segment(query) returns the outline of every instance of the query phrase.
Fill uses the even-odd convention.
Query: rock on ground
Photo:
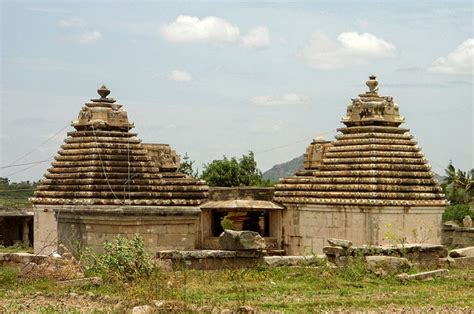
[[[367,256],[366,258],[368,270],[380,275],[393,274],[398,273],[409,270],[412,266],[410,262],[405,258],[386,256]]]
[[[148,305],[143,305],[141,306],[135,306],[132,310],[132,314],[149,314],[154,312],[154,308]]]
[[[352,246],[352,242],[348,240],[342,239],[330,238],[326,240],[332,246],[338,246],[348,249],[346,248],[350,248]]]
[[[466,257],[474,257],[474,247],[465,247],[467,248],[456,249],[452,250],[449,254],[449,256],[453,258]]]
[[[401,281],[418,280],[422,280],[432,278],[435,276],[445,274],[449,272],[449,270],[447,269],[439,269],[437,270],[422,272],[414,274],[408,274],[404,273],[397,275],[397,278],[401,280]]]

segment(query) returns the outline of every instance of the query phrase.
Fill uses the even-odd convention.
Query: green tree
[[[186,152],[185,155],[184,155],[179,168],[178,171],[194,178],[198,178],[199,175],[198,170],[194,170],[194,165],[195,161],[190,159],[190,158]]]
[[[446,176],[441,185],[445,194],[447,199],[453,204],[469,204],[471,201],[473,196],[474,190],[473,169],[469,172],[465,172],[459,169],[456,170],[451,161],[445,171]]]
[[[251,150],[247,155],[243,155],[238,161],[236,157],[229,158],[225,156],[220,160],[216,160],[204,166],[204,170],[200,178],[206,181],[209,186],[221,186],[225,187],[246,186],[272,186],[271,182],[262,178],[262,172],[258,169],[254,154]]]

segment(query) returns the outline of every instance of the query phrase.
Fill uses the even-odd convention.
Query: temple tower
[[[146,248],[150,251],[173,248],[192,249],[196,246],[200,209],[199,205],[208,197],[208,188],[205,182],[193,179],[177,171],[179,164],[179,158],[169,145],[143,144],[136,134],[129,131],[135,126],[129,122],[127,114],[115,100],[108,97],[110,92],[104,85],[97,91],[101,98],[93,99],[84,106],[79,113],[78,119],[71,124],[76,129],[69,133],[59,151],[32,198],[35,214],[35,252],[45,254],[55,251],[59,242],[71,248],[77,243],[100,250],[104,241],[110,240],[118,234],[129,236],[138,233],[144,237]],[[155,152],[160,148],[160,156]],[[163,157],[164,152],[170,155]]]
[[[341,133],[331,143],[320,140],[313,141],[308,148],[305,157],[305,168],[294,176],[281,179],[276,186],[274,200],[284,205],[283,224],[284,244],[288,254],[301,254],[311,252],[321,252],[327,237],[350,239],[354,244],[381,244],[411,242],[440,243],[441,215],[446,204],[442,191],[434,179],[428,163],[408,129],[399,127],[405,120],[400,116],[399,107],[390,96],[382,96],[378,94],[378,83],[375,76],[371,76],[366,83],[369,88],[367,92],[359,95],[348,105],[346,116],[341,119],[346,126],[337,130]]]

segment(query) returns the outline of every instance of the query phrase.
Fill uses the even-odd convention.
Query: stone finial
[[[97,92],[101,97],[102,98],[108,98],[106,97],[110,94],[110,90],[104,85],[102,85],[97,91]]]
[[[369,88],[369,92],[373,93],[377,91],[378,91],[377,85],[378,87],[378,82],[375,75],[370,75],[368,81],[366,81],[366,84]]]

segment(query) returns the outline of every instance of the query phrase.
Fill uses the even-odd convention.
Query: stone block
[[[348,256],[352,253],[349,250],[340,246],[325,246],[323,249],[323,253],[327,255],[336,256],[336,257],[343,256]]]
[[[240,231],[228,230],[226,229],[219,237],[219,243],[222,249],[227,250],[261,250],[266,248],[265,240],[257,232],[251,231]]]
[[[170,224],[166,226],[167,232],[167,233],[172,234],[185,234],[189,233],[189,229],[190,229],[188,224]]]
[[[443,275],[448,273],[450,271],[447,269],[438,269],[436,270],[422,272],[414,274],[408,274],[404,273],[397,275],[397,278],[402,281],[419,280],[424,280],[429,278],[433,278],[435,276]]]
[[[328,241],[328,242],[331,246],[336,247],[334,246],[338,246],[348,249],[346,248],[350,248],[352,246],[352,242],[348,240],[332,238],[330,238],[326,240]]]
[[[474,257],[459,257],[461,258],[457,258],[451,259],[449,261],[449,266],[453,268],[462,269],[474,269]]]
[[[466,257],[474,257],[474,246],[470,247],[468,247],[459,249],[455,249],[450,252],[449,255],[449,256],[453,258]]]
[[[410,262],[405,258],[386,256],[367,256],[366,258],[368,270],[380,275],[393,274],[398,273],[409,270],[412,266]]]

